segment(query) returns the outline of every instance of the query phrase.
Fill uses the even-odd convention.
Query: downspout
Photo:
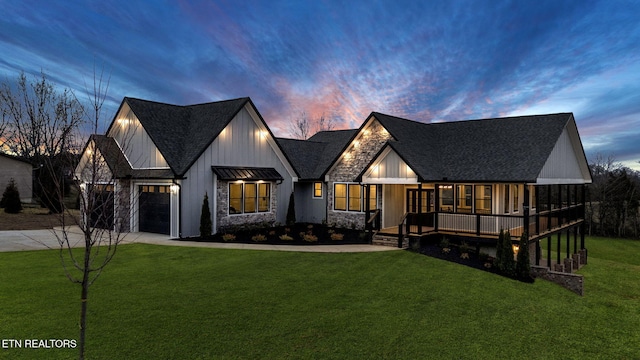
[[[181,190],[181,186],[178,182],[177,184],[175,177],[173,180],[172,178],[172,183],[178,187],[178,234],[179,238],[182,238],[182,220],[181,222],[182,214],[182,209]]]

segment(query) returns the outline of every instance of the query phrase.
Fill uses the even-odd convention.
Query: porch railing
[[[435,212],[421,213],[406,213],[400,226],[405,229],[398,229],[406,234],[420,234],[431,231],[443,231],[470,234],[478,236],[497,236],[501,230],[508,230],[512,237],[520,237],[525,230],[525,223],[528,224],[528,233],[530,237],[546,233],[570,224],[574,222],[583,220],[582,216],[584,209],[584,205],[580,204],[564,208],[545,211],[529,215],[526,223],[524,215],[508,214],[504,215],[494,214],[466,213]]]

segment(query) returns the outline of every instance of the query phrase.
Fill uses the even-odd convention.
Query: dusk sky
[[[111,77],[105,121],[110,122],[124,96],[182,105],[250,96],[276,136],[288,136],[288,124],[304,111],[309,118],[333,118],[337,128],[356,128],[374,111],[425,122],[433,122],[573,111],[589,161],[599,152],[640,171],[640,1],[541,1],[537,0],[499,1],[272,1],[44,1],[0,0],[0,80],[13,81],[22,70],[30,77],[43,71],[51,81],[73,90],[82,101],[92,81],[94,65],[104,67]],[[450,139],[463,145],[465,139]]]

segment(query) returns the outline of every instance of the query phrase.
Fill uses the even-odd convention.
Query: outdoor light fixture
[[[519,250],[519,245],[512,245],[512,247],[515,255],[516,253],[516,256]]]

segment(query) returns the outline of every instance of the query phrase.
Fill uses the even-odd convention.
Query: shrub
[[[222,235],[222,239],[226,242],[236,241],[236,235],[227,233],[226,233]]]
[[[296,223],[295,207],[294,198],[294,194],[295,193],[291,192],[289,203],[286,216],[286,221],[287,225],[292,225]]]
[[[312,243],[313,242],[317,242],[318,240],[317,236],[316,236],[312,234],[305,234],[303,237],[303,239],[304,241]]]
[[[336,241],[342,241],[344,238],[344,234],[337,233],[333,232],[335,233],[331,233],[330,236],[331,240]]]
[[[533,280],[531,276],[530,267],[530,261],[528,241],[528,236],[525,232],[520,238],[519,249],[517,256],[517,261],[515,267],[515,274],[518,279],[522,281],[529,282]]]
[[[265,235],[261,234],[257,234],[251,237],[251,239],[252,241],[257,242],[263,242],[267,240],[267,237]]]
[[[284,235],[279,236],[279,239],[283,241],[292,241],[294,240],[293,237],[290,236],[286,234],[282,234]]]
[[[500,232],[496,249],[496,259],[495,264],[497,269],[500,274],[510,277],[513,277],[515,273],[515,265],[513,249],[512,245],[511,238],[509,231],[502,231]]]
[[[204,197],[201,211],[200,228],[200,237],[207,237],[211,235],[212,231],[212,227],[211,214],[209,206],[208,195],[206,192]]]
[[[12,178],[9,182],[4,192],[0,201],[1,208],[3,206],[6,213],[13,213],[11,214],[19,213],[22,209],[19,192],[16,186],[14,179]]]

